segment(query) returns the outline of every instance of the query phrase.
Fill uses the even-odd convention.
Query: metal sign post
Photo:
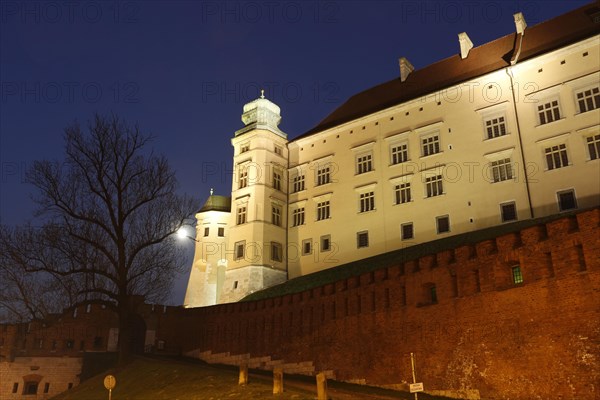
[[[107,375],[104,380],[104,384],[105,388],[109,391],[109,395],[108,399],[111,400],[112,396],[112,390],[116,385],[116,378],[112,375]]]
[[[418,400],[418,394],[416,393],[424,391],[423,383],[421,382],[417,383],[416,381],[415,362],[415,358],[414,353],[410,353],[411,357],[411,364],[413,380],[413,384],[410,384],[410,392],[415,394],[415,400]]]

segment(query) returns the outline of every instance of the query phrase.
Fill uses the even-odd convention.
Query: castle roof
[[[325,118],[315,127],[294,139],[300,139],[350,121],[458,84],[509,66],[514,53],[519,35],[515,32],[470,50],[467,58],[462,59],[460,53],[418,70],[414,70],[403,80],[399,77],[354,95]],[[527,28],[522,38],[522,46],[518,61],[523,61],[598,34],[600,27],[600,8],[597,1],[552,19]]]
[[[231,212],[231,197],[216,195],[211,194],[206,201],[203,206],[198,212],[216,211],[227,212]]]

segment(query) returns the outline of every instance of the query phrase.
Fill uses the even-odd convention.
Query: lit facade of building
[[[293,278],[409,246],[480,229],[600,204],[600,90],[598,18],[593,4],[529,28],[522,14],[515,14],[516,32],[475,48],[466,33],[459,34],[459,54],[416,71],[405,57],[400,59],[400,77],[353,96],[312,130],[290,141],[279,129],[280,108],[263,97],[245,105],[242,120],[246,126],[236,132],[232,142],[234,149],[234,175],[231,198],[212,195],[197,216],[198,241],[185,304],[191,307],[236,301],[253,292]],[[213,209],[211,203],[230,201],[230,208]]]

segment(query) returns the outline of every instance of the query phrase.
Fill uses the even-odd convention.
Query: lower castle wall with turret
[[[426,391],[487,399],[591,399],[600,397],[600,256],[600,210],[594,209],[489,240],[394,264],[388,267],[295,294],[263,300],[192,309],[170,309],[162,315],[156,338],[177,346],[182,355],[225,354],[232,360],[279,360],[287,365],[307,362],[314,367],[314,372],[325,371],[340,380],[403,388],[411,381],[410,352],[416,355],[418,381],[423,381]],[[523,283],[513,284],[512,267],[521,267]],[[437,302],[431,299],[431,285],[436,286]],[[261,363],[267,368],[274,363]]]

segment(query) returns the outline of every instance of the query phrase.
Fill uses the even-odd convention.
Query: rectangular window
[[[280,157],[283,153],[282,147],[277,145],[275,145],[274,150],[275,154],[280,155]]]
[[[577,93],[576,95],[580,113],[589,111],[600,108],[600,87],[594,87]]]
[[[362,174],[368,172],[372,170],[372,154],[364,154],[356,157],[356,174]]]
[[[327,165],[321,166],[317,169],[317,186],[322,185],[329,183],[330,183],[330,167],[328,163]]]
[[[248,172],[247,168],[243,167],[239,167],[239,173],[238,188],[240,189],[244,188],[248,186]]]
[[[237,212],[237,220],[236,218],[237,225],[243,224],[246,223],[247,219],[247,210],[245,206],[241,206],[243,207],[238,207]]]
[[[590,160],[600,159],[600,134],[597,135],[591,136],[586,138],[586,143],[587,143]]]
[[[490,139],[497,137],[506,135],[507,132],[505,118],[504,116],[495,116],[485,120],[485,126],[487,138]]]
[[[282,220],[281,222],[281,217],[282,209],[280,206],[276,205],[272,205],[272,223],[277,226],[281,226]]]
[[[240,259],[244,258],[245,254],[245,241],[240,241],[235,243],[235,255],[236,259]]]
[[[411,201],[411,188],[410,183],[404,183],[396,185],[395,185],[394,189],[395,199],[395,204],[400,204],[407,203]]]
[[[537,109],[538,113],[539,121],[540,125],[552,122],[561,119],[558,98],[539,105]]]
[[[295,210],[292,213],[293,226],[295,226],[304,225],[305,219],[305,209],[303,208],[299,208]]]
[[[358,232],[357,235],[357,248],[364,248],[369,246],[369,242],[368,231],[364,231],[362,232]]]
[[[360,196],[360,213],[370,211],[375,209],[374,196],[374,192],[368,192],[366,193],[361,193]]]
[[[225,236],[224,233],[225,228],[223,227],[219,227],[218,230],[218,237],[223,237]]]
[[[282,260],[282,244],[275,242],[271,242],[271,260],[279,262],[283,261]]]
[[[401,238],[402,240],[406,240],[413,239],[414,237],[414,231],[413,224],[411,221],[410,223],[406,223],[401,225]]]
[[[46,382],[44,386],[44,393],[48,394],[47,393],[49,392],[50,383],[48,382]]]
[[[443,194],[443,190],[442,175],[432,176],[426,177],[425,181],[426,187],[426,197],[431,197],[438,196]]]
[[[320,248],[321,252],[326,252],[331,250],[331,239],[330,235],[325,235],[320,237]]]
[[[575,195],[574,190],[570,189],[572,190],[568,190],[562,191],[557,193],[558,202],[560,211],[565,211],[572,210],[577,208],[577,204]]]
[[[294,193],[299,192],[303,190],[305,190],[305,175],[301,174],[303,175],[298,175],[293,178],[293,191]]]
[[[516,205],[513,201],[509,203],[504,203],[500,205],[502,222],[516,221],[518,219],[517,216]]]
[[[549,170],[560,168],[568,166],[568,157],[567,153],[566,144],[561,144],[546,148],[544,151],[546,159],[548,171]]]
[[[435,285],[431,285],[429,288],[429,292],[430,298],[431,303],[438,303],[437,290]]]
[[[501,160],[491,161],[490,165],[492,173],[492,178],[495,183],[503,181],[513,179],[513,174],[511,160],[510,158],[506,158]]]
[[[23,394],[26,395],[33,395],[37,394],[38,388],[38,382],[28,381],[29,382],[25,382],[24,390]]]
[[[306,239],[302,241],[302,255],[307,255],[312,253],[312,239]]]
[[[249,151],[250,145],[249,147],[249,143],[245,143],[240,146],[240,153],[244,153],[248,151]]]
[[[441,152],[440,151],[440,145],[439,134],[427,136],[421,138],[421,144],[422,156],[427,156]]]
[[[393,165],[401,163],[408,161],[408,146],[405,142],[401,144],[397,144],[392,146],[391,149],[391,164]]]
[[[449,232],[450,230],[449,215],[444,215],[446,216],[442,216],[436,217],[437,232],[438,234],[445,233]]]
[[[209,227],[205,227],[204,230],[204,237],[210,236],[209,235]]]
[[[273,188],[277,190],[281,190],[281,184],[282,176],[280,171],[273,171]]]
[[[18,392],[18,384],[19,386],[18,382],[15,382],[13,385],[12,392],[13,394]]]
[[[325,201],[317,204],[317,220],[322,220],[330,218],[330,203],[329,201]]]
[[[519,284],[523,283],[523,280],[522,273],[519,265],[512,267],[512,279],[514,284]]]

